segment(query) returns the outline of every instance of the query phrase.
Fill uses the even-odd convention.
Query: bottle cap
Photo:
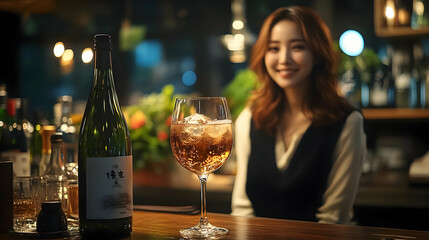
[[[66,217],[61,207],[61,201],[49,201],[47,202],[42,202],[41,206],[41,210],[37,218],[37,231],[41,238],[59,238],[65,236],[67,229],[67,222]]]
[[[111,36],[107,34],[98,34],[94,36],[94,49],[97,50],[111,50]]]
[[[57,102],[72,102],[72,96],[66,95],[61,96],[57,97]]]
[[[63,140],[63,136],[62,132],[55,132],[55,133],[51,135],[51,142],[62,142]]]
[[[41,203],[41,207],[45,210],[60,210],[61,208],[61,202],[59,201],[46,201]]]

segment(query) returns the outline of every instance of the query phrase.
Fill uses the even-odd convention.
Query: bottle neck
[[[7,101],[6,96],[4,96],[0,95],[0,121],[5,122],[6,122],[7,116]],[[0,93],[1,95],[1,90]]]
[[[101,49],[95,51],[95,67],[94,72],[93,87],[100,86],[102,86],[110,88],[110,86],[114,86],[113,83],[112,65],[111,56],[111,51],[107,49]]]
[[[0,106],[0,122],[2,122],[4,124],[6,121],[6,110],[5,108],[1,108]],[[1,125],[0,127],[2,127]]]
[[[107,49],[96,49],[95,52],[95,69],[99,70],[100,71],[106,71],[112,68],[111,57],[111,51]]]
[[[7,105],[7,114],[6,112],[7,118],[6,116],[8,125],[9,124],[12,124],[16,122],[16,111],[15,102],[13,101],[9,101]]]
[[[62,142],[51,142],[51,153],[50,160],[46,169],[45,174],[46,175],[64,175],[65,173],[65,168],[63,160],[62,147]]]
[[[50,155],[51,153],[51,142],[50,140],[51,136],[55,131],[55,126],[51,126],[53,125],[49,126],[46,126],[42,127],[41,133],[42,137],[42,153],[45,154]],[[48,128],[50,129],[47,129]]]

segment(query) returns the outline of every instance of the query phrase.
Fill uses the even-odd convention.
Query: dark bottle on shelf
[[[7,126],[6,124],[7,122],[7,95],[6,86],[4,85],[0,85],[0,161],[1,159],[1,153],[5,150],[5,143],[4,134],[6,130]]]
[[[6,125],[6,129],[3,134],[2,141],[2,147],[1,160],[8,160],[13,162],[13,168],[14,176],[28,176],[31,174],[30,167],[30,155],[29,146],[32,129],[32,126],[25,117],[26,105],[26,100],[19,98],[10,98],[7,102],[7,107],[8,119]]]
[[[387,74],[384,70],[383,67],[385,65],[380,65],[376,70],[373,76],[373,81],[372,79],[370,90],[370,106],[373,107],[386,107],[388,102],[388,82],[386,78]]]
[[[43,119],[42,112],[38,110],[34,112],[33,123],[34,121],[34,130],[31,137],[30,144],[30,155],[31,171],[31,175],[40,175],[44,173],[39,171],[39,170],[42,163],[43,155],[43,145],[42,130],[42,126],[47,124],[47,120]]]
[[[80,233],[82,237],[93,239],[118,238],[130,236],[132,229],[133,196],[132,191],[132,167],[131,144],[128,128],[118,100],[114,84],[111,59],[111,40],[108,34],[99,34],[94,37],[95,59],[94,75],[90,94],[83,117],[79,135],[78,154],[79,207]]]
[[[67,172],[69,173],[73,171],[73,169],[77,168],[77,152],[78,142],[76,128],[72,121],[71,117],[72,109],[72,97],[65,95],[57,98],[57,103],[59,115],[60,116],[56,123],[56,132],[63,132],[64,150],[64,156]]]
[[[52,147],[51,149],[51,137],[55,132],[55,126],[53,125],[42,125],[41,127],[42,147],[42,156],[41,160],[39,164],[39,174],[44,174],[50,161]]]

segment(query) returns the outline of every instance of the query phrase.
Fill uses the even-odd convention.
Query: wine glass
[[[228,230],[225,228],[217,227],[210,224],[207,218],[206,207],[206,185],[209,174],[221,167],[230,155],[233,143],[232,122],[230,112],[225,98],[221,97],[197,97],[193,98],[177,98],[172,116],[171,134],[171,145],[172,151],[177,161],[188,170],[197,174],[200,180],[201,186],[201,217],[199,223],[193,227],[179,230],[183,237],[192,238],[215,238],[227,234]]]

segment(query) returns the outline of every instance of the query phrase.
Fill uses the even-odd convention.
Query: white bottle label
[[[132,156],[124,156],[120,157],[91,157],[86,159],[86,187],[87,219],[114,219],[128,217],[132,217],[133,207],[132,160]]]

